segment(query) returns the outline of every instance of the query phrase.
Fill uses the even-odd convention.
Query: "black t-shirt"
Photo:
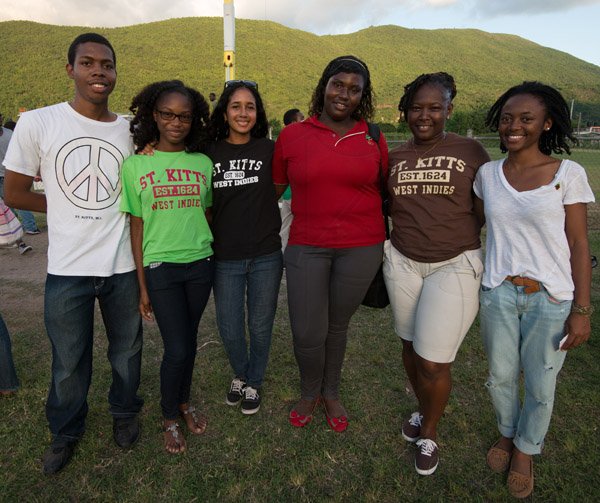
[[[256,257],[274,252],[281,248],[280,232],[281,220],[272,177],[272,161],[274,142],[266,138],[252,138],[249,142],[241,145],[229,143],[223,140],[209,146],[206,153],[213,161],[213,204],[212,208],[213,220],[212,227],[214,238],[213,248],[217,260],[238,260]]]

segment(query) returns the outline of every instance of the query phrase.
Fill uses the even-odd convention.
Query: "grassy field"
[[[322,410],[308,427],[296,430],[287,423],[287,414],[298,396],[298,374],[292,350],[285,291],[282,285],[269,367],[263,390],[263,404],[258,414],[247,418],[223,402],[231,374],[217,331],[212,300],[201,323],[198,354],[193,389],[193,402],[210,418],[207,433],[199,438],[188,435],[188,452],[177,457],[164,453],[161,441],[158,375],[162,346],[156,325],[146,323],[141,391],[146,403],[142,413],[142,437],[132,450],[123,451],[114,445],[106,397],[111,378],[106,356],[106,340],[98,316],[93,383],[90,391],[87,430],[70,464],[58,476],[42,476],[40,458],[50,439],[43,410],[50,376],[50,348],[43,325],[43,276],[19,280],[6,272],[21,257],[0,249],[0,309],[11,332],[15,360],[22,388],[13,398],[0,399],[0,501],[100,501],[297,502],[494,501],[510,501],[503,476],[491,473],[485,464],[485,452],[498,435],[492,409],[484,384],[487,366],[476,323],[471,329],[453,367],[454,389],[440,428],[441,465],[432,477],[419,477],[413,469],[413,447],[401,440],[401,419],[414,410],[415,402],[402,368],[399,342],[391,330],[391,309],[377,310],[361,307],[352,321],[341,394],[350,416],[349,431],[339,435],[328,428]],[[594,314],[591,342],[571,352],[559,377],[554,414],[543,455],[535,460],[536,489],[530,501],[600,501],[600,471],[597,464],[600,451],[600,342],[600,314]],[[600,224],[591,221],[591,248],[600,256]],[[593,303],[600,305],[600,271],[596,269],[593,281]],[[598,176],[595,189],[600,185],[600,166],[593,166]]]

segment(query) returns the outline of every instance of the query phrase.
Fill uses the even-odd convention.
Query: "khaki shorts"
[[[461,344],[477,314],[479,305],[478,296],[483,268],[481,249],[466,251],[447,261],[432,263],[423,263],[415,261],[403,255],[391,245],[390,241],[386,241],[384,248],[384,260],[383,271],[394,318],[394,327],[396,334],[406,341],[411,341],[416,353],[424,359],[438,363],[449,363],[453,361]]]

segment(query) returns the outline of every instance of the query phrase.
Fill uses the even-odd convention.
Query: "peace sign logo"
[[[109,207],[115,203],[121,191],[120,178],[120,169],[124,157],[120,150],[112,144],[98,138],[85,137],[72,140],[64,145],[57,154],[55,169],[58,183],[66,197],[77,207],[89,210],[101,210]]]

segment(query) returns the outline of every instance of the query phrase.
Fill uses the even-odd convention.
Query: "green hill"
[[[326,63],[334,57],[344,54],[355,54],[367,62],[372,72],[378,107],[377,121],[395,122],[397,115],[396,107],[404,85],[420,73],[445,70],[455,76],[459,91],[454,108],[459,112],[480,115],[505,89],[523,80],[539,80],[558,87],[568,101],[575,99],[575,117],[582,113],[582,125],[593,122],[600,123],[600,68],[563,52],[543,47],[520,37],[461,29],[421,30],[390,26],[371,27],[352,34],[319,36],[271,22],[237,19],[236,24],[236,77],[256,80],[266,103],[269,118],[279,119],[287,108],[295,106],[306,111],[312,91]],[[6,117],[16,116],[19,107],[32,108],[70,99],[72,95],[72,85],[64,72],[67,46],[75,36],[85,31],[98,31],[109,38],[117,51],[119,81],[112,98],[112,109],[126,113],[132,97],[141,87],[156,80],[179,78],[207,95],[211,91],[219,92],[224,81],[222,18],[181,18],[158,22],[111,29],[55,26],[22,21],[0,22],[0,39],[3,47],[0,62],[0,109]]]

